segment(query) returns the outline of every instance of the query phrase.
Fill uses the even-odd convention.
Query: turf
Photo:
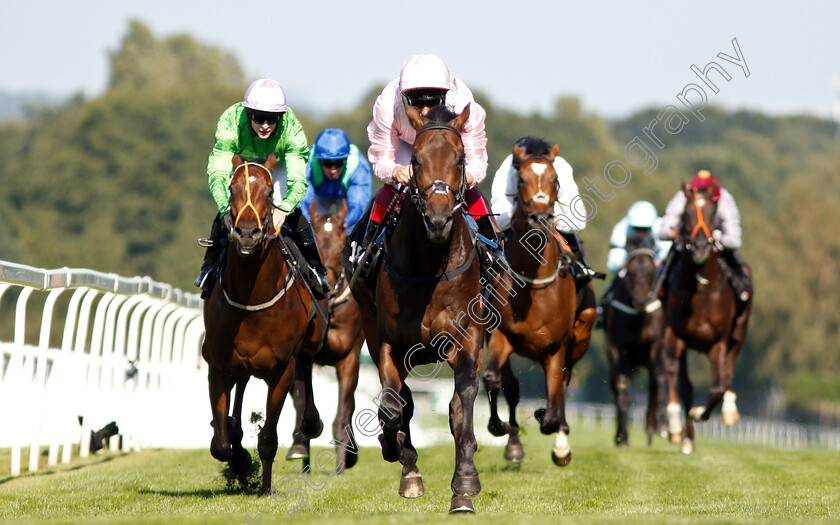
[[[275,463],[273,480],[279,488],[275,497],[259,498],[251,487],[224,478],[222,466],[205,450],[149,450],[127,454],[106,452],[62,466],[17,477],[0,477],[0,519],[17,523],[102,523],[149,524],[196,523],[417,524],[450,522],[531,524],[562,521],[566,523],[756,523],[837,522],[840,518],[840,453],[828,451],[785,451],[699,439],[696,454],[686,457],[660,437],[648,448],[641,433],[630,434],[633,447],[621,450],[612,445],[612,433],[599,429],[573,429],[571,440],[575,455],[569,467],[555,467],[550,459],[551,437],[540,435],[534,421],[524,427],[525,460],[517,466],[505,463],[500,447],[481,447],[475,456],[484,491],[474,499],[476,516],[449,516],[450,482],[454,466],[453,444],[419,450],[426,495],[410,501],[397,495],[400,465],[383,462],[379,449],[362,449],[358,465],[341,476],[326,476],[317,471],[302,479],[293,470],[300,462],[285,462],[281,450]],[[8,472],[9,450],[0,451],[0,468]]]

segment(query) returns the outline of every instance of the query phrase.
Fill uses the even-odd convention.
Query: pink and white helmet
[[[254,110],[275,113],[281,113],[287,110],[285,93],[282,87],[277,81],[270,79],[260,79],[255,81],[250,85],[245,94],[243,103],[244,107]]]
[[[448,68],[440,58],[433,54],[418,54],[410,56],[404,63],[400,75],[399,90],[403,93],[410,90],[421,89],[438,89],[449,90],[451,86],[450,83],[450,74]]]

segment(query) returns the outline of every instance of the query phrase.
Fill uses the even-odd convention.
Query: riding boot
[[[586,262],[577,234],[573,232],[569,233],[563,232],[559,232],[564,240],[570,248],[574,256],[573,267],[573,271],[576,283],[579,285],[590,281],[594,278],[602,279],[606,279],[606,274],[593,270]]]
[[[502,246],[502,237],[495,229],[492,221],[488,215],[478,216],[476,221],[468,221],[468,224],[475,224],[477,237],[481,242],[481,251],[484,255],[481,261],[483,273],[489,278],[488,281],[492,282],[494,276],[502,272],[509,271],[509,265],[506,259]]]
[[[749,278],[744,270],[744,264],[742,260],[735,250],[723,249],[723,256],[724,260],[731,270],[732,280],[733,287],[739,300],[744,303],[748,302],[752,294],[752,286]]]
[[[213,223],[211,227],[210,237],[199,239],[199,244],[206,247],[204,259],[198,276],[194,283],[198,287],[202,289],[201,298],[205,299],[208,298],[216,279],[211,275],[211,271],[215,268],[219,256],[223,250],[223,243],[225,229],[218,214],[214,219]]]
[[[309,265],[311,272],[310,276],[304,276],[308,283],[315,298],[319,300],[326,298],[329,293],[331,288],[326,278],[326,269],[322,262],[318,248],[313,236],[312,241],[307,243],[301,241],[298,246],[302,255]]]

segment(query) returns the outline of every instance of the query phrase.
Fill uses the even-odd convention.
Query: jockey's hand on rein
[[[276,233],[278,233],[285,220],[287,213],[279,208],[273,208],[272,215],[273,225]]]
[[[411,165],[405,166],[398,165],[394,167],[391,173],[392,181],[393,185],[399,184],[408,185],[409,182],[413,174],[413,169]]]

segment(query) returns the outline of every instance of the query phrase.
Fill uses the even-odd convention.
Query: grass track
[[[378,449],[363,449],[359,464],[342,477],[326,477],[317,472],[308,479],[322,490],[308,488],[298,479],[284,485],[283,495],[294,487],[306,492],[305,508],[291,516],[286,513],[303,500],[296,496],[283,503],[227,488],[218,463],[204,450],[151,450],[127,455],[107,453],[18,478],[0,477],[0,520],[18,523],[219,524],[248,523],[244,516],[263,515],[259,523],[354,524],[420,524],[449,522],[530,524],[562,521],[566,523],[753,523],[840,522],[840,453],[825,451],[787,451],[739,446],[704,439],[697,443],[698,453],[686,457],[659,437],[649,449],[640,433],[631,434],[632,448],[620,450],[612,445],[612,435],[599,429],[582,430],[573,426],[571,439],[575,457],[569,467],[557,468],[549,459],[552,437],[541,435],[532,419],[523,438],[527,457],[521,465],[507,465],[499,447],[482,447],[475,456],[484,491],[474,499],[477,516],[447,516],[454,463],[454,447],[450,445],[420,450],[420,465],[427,491],[422,498],[407,501],[397,495],[399,465],[384,463]],[[273,481],[292,473],[298,462],[286,462],[278,452]],[[8,472],[9,450],[0,451],[0,472]]]

